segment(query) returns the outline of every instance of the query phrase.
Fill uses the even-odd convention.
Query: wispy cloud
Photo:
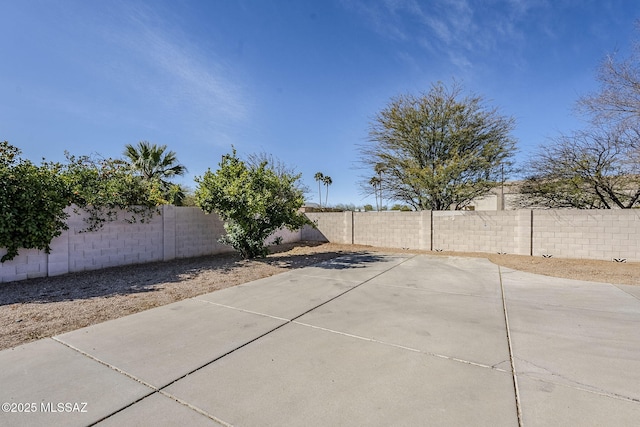
[[[415,0],[380,0],[373,2],[366,0],[344,0],[344,4],[365,19],[377,33],[384,37],[406,43],[411,43],[430,52],[448,57],[451,63],[458,68],[467,69],[473,65],[473,58],[491,54],[496,54],[507,46],[513,52],[518,50],[523,39],[519,25],[535,7],[545,4],[545,0],[537,2],[518,0],[497,0],[479,3],[466,0],[436,0],[428,2],[419,2]]]
[[[347,8],[352,10],[356,13],[364,18],[371,26],[374,31],[385,37],[397,40],[407,40],[409,36],[405,33],[405,29],[394,19],[390,19],[389,12],[393,15],[396,9],[396,4],[402,1],[386,1],[382,4],[371,2],[358,0],[352,1],[348,0],[343,2]]]
[[[105,36],[122,51],[120,56],[121,60],[116,63],[117,72],[121,73],[121,79],[134,90],[155,98],[154,102],[176,110],[189,111],[205,118],[230,121],[241,121],[247,117],[249,105],[240,83],[234,78],[233,68],[217,57],[214,52],[204,52],[184,35],[180,29],[170,26],[150,10],[125,6],[124,26],[107,29]]]

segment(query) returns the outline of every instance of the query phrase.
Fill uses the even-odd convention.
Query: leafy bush
[[[198,185],[195,194],[197,205],[208,213],[217,212],[224,222],[225,234],[219,242],[232,246],[245,258],[265,257],[268,251],[264,240],[274,232],[284,227],[294,231],[308,224],[313,225],[299,210],[304,202],[303,191],[295,184],[301,176],[280,170],[276,171],[266,160],[258,164],[247,164],[238,158],[234,149],[231,155],[224,155],[215,174],[209,170],[201,177],[195,178]]]
[[[147,180],[140,176],[134,175],[128,165],[120,160],[108,159],[94,159],[88,156],[75,157],[66,152],[67,163],[61,177],[70,189],[72,196],[72,203],[78,207],[89,213],[87,231],[94,231],[100,228],[105,222],[116,220],[119,210],[132,215],[124,219],[129,222],[144,222],[152,216],[158,205],[168,203],[163,197],[162,184],[157,180]]]
[[[60,177],[59,173],[61,168],[59,164],[43,162],[41,166],[37,166],[29,161],[20,158],[21,151],[6,141],[0,143],[0,247],[6,248],[7,252],[0,260],[2,262],[13,259],[17,255],[20,248],[30,249],[34,248],[50,252],[50,242],[67,228],[66,221],[68,214],[64,211],[71,201],[71,194],[68,187]]]
[[[94,159],[87,156],[76,157],[66,153],[67,164],[43,162],[39,167],[21,158],[19,149],[5,141],[0,143],[0,248],[6,248],[7,252],[0,260],[2,262],[13,259],[20,248],[45,250],[49,254],[51,241],[68,228],[66,221],[68,215],[64,208],[72,205],[89,213],[86,232],[99,229],[104,223],[118,218],[118,212],[124,211],[131,215],[124,219],[129,222],[146,221],[156,212],[158,205],[167,203],[165,187],[159,179],[147,179],[134,173],[124,161],[111,159]],[[176,198],[181,197],[179,189],[174,189],[170,196]]]

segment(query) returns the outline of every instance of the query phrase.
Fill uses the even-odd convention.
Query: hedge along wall
[[[54,276],[69,273],[117,266],[208,255],[233,251],[231,247],[216,242],[224,232],[222,221],[214,214],[206,215],[200,208],[188,207],[178,207],[165,205],[160,208],[160,213],[144,223],[139,222],[131,224],[125,222],[121,219],[126,217],[126,212],[120,213],[117,221],[107,223],[97,232],[82,232],[87,226],[83,214],[76,214],[69,208],[70,217],[67,221],[69,228],[51,242],[51,253],[46,255],[45,251],[20,249],[18,257],[0,264],[0,283],[38,277]],[[282,237],[284,242],[300,241],[300,233],[284,230],[276,233],[272,238],[278,236]],[[0,249],[0,256],[6,253],[6,249]]]
[[[303,229],[302,239],[397,248],[467,252],[503,253],[538,256],[549,255],[556,257],[610,260],[616,258],[640,262],[640,210],[517,210],[513,211],[449,211],[306,213],[308,217],[317,223],[318,230]]]

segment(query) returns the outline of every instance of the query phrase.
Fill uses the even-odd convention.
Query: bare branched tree
[[[296,167],[289,165],[271,154],[264,152],[250,153],[246,158],[246,162],[249,167],[256,168],[263,164],[267,164],[270,169],[279,177],[281,178],[285,176],[296,176],[300,177],[294,182],[294,187],[300,190],[305,194],[309,193],[310,189],[302,182],[300,173],[296,169]]]
[[[577,103],[578,111],[591,117],[593,121],[600,124],[607,123],[621,124],[628,127],[638,126],[640,122],[640,44],[636,41],[633,45],[630,55],[624,59],[617,54],[607,55],[598,68],[597,79],[600,84],[599,91],[581,97]],[[640,20],[636,25],[640,31]]]
[[[519,203],[522,207],[533,206],[552,208],[606,209],[615,208],[631,208],[640,205],[640,150],[639,135],[637,131],[618,126],[613,128],[596,127],[551,139],[539,152],[528,165],[528,170],[535,172],[525,180],[521,189],[522,197]]]
[[[528,165],[529,177],[524,181],[521,192],[520,206],[536,206],[554,208],[568,207],[577,208],[632,208],[640,205],[640,47],[636,42],[629,57],[621,58],[616,55],[607,56],[598,69],[597,79],[600,83],[600,90],[578,99],[577,110],[588,118],[591,124],[587,129],[553,138],[539,152]]]

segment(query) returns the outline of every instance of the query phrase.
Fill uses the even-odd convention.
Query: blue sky
[[[297,168],[311,190],[307,199],[317,203],[317,186],[312,176],[319,171],[333,178],[328,203],[376,203],[361,195],[357,181],[368,172],[358,168],[358,144],[365,143],[370,120],[397,94],[427,92],[433,82],[459,80],[468,91],[485,96],[489,105],[516,119],[517,161],[524,161],[549,137],[584,126],[572,110],[578,97],[596,89],[595,70],[605,54],[617,51],[624,56],[638,36],[634,24],[640,16],[640,2],[636,0],[275,0],[127,1],[107,0],[0,0],[0,138],[18,146],[29,160],[63,160],[65,149],[76,155],[98,153],[105,157],[120,157],[125,144],[144,140],[169,146],[190,172],[178,182],[194,188],[193,178],[216,166],[233,144],[241,156],[264,151]]]

